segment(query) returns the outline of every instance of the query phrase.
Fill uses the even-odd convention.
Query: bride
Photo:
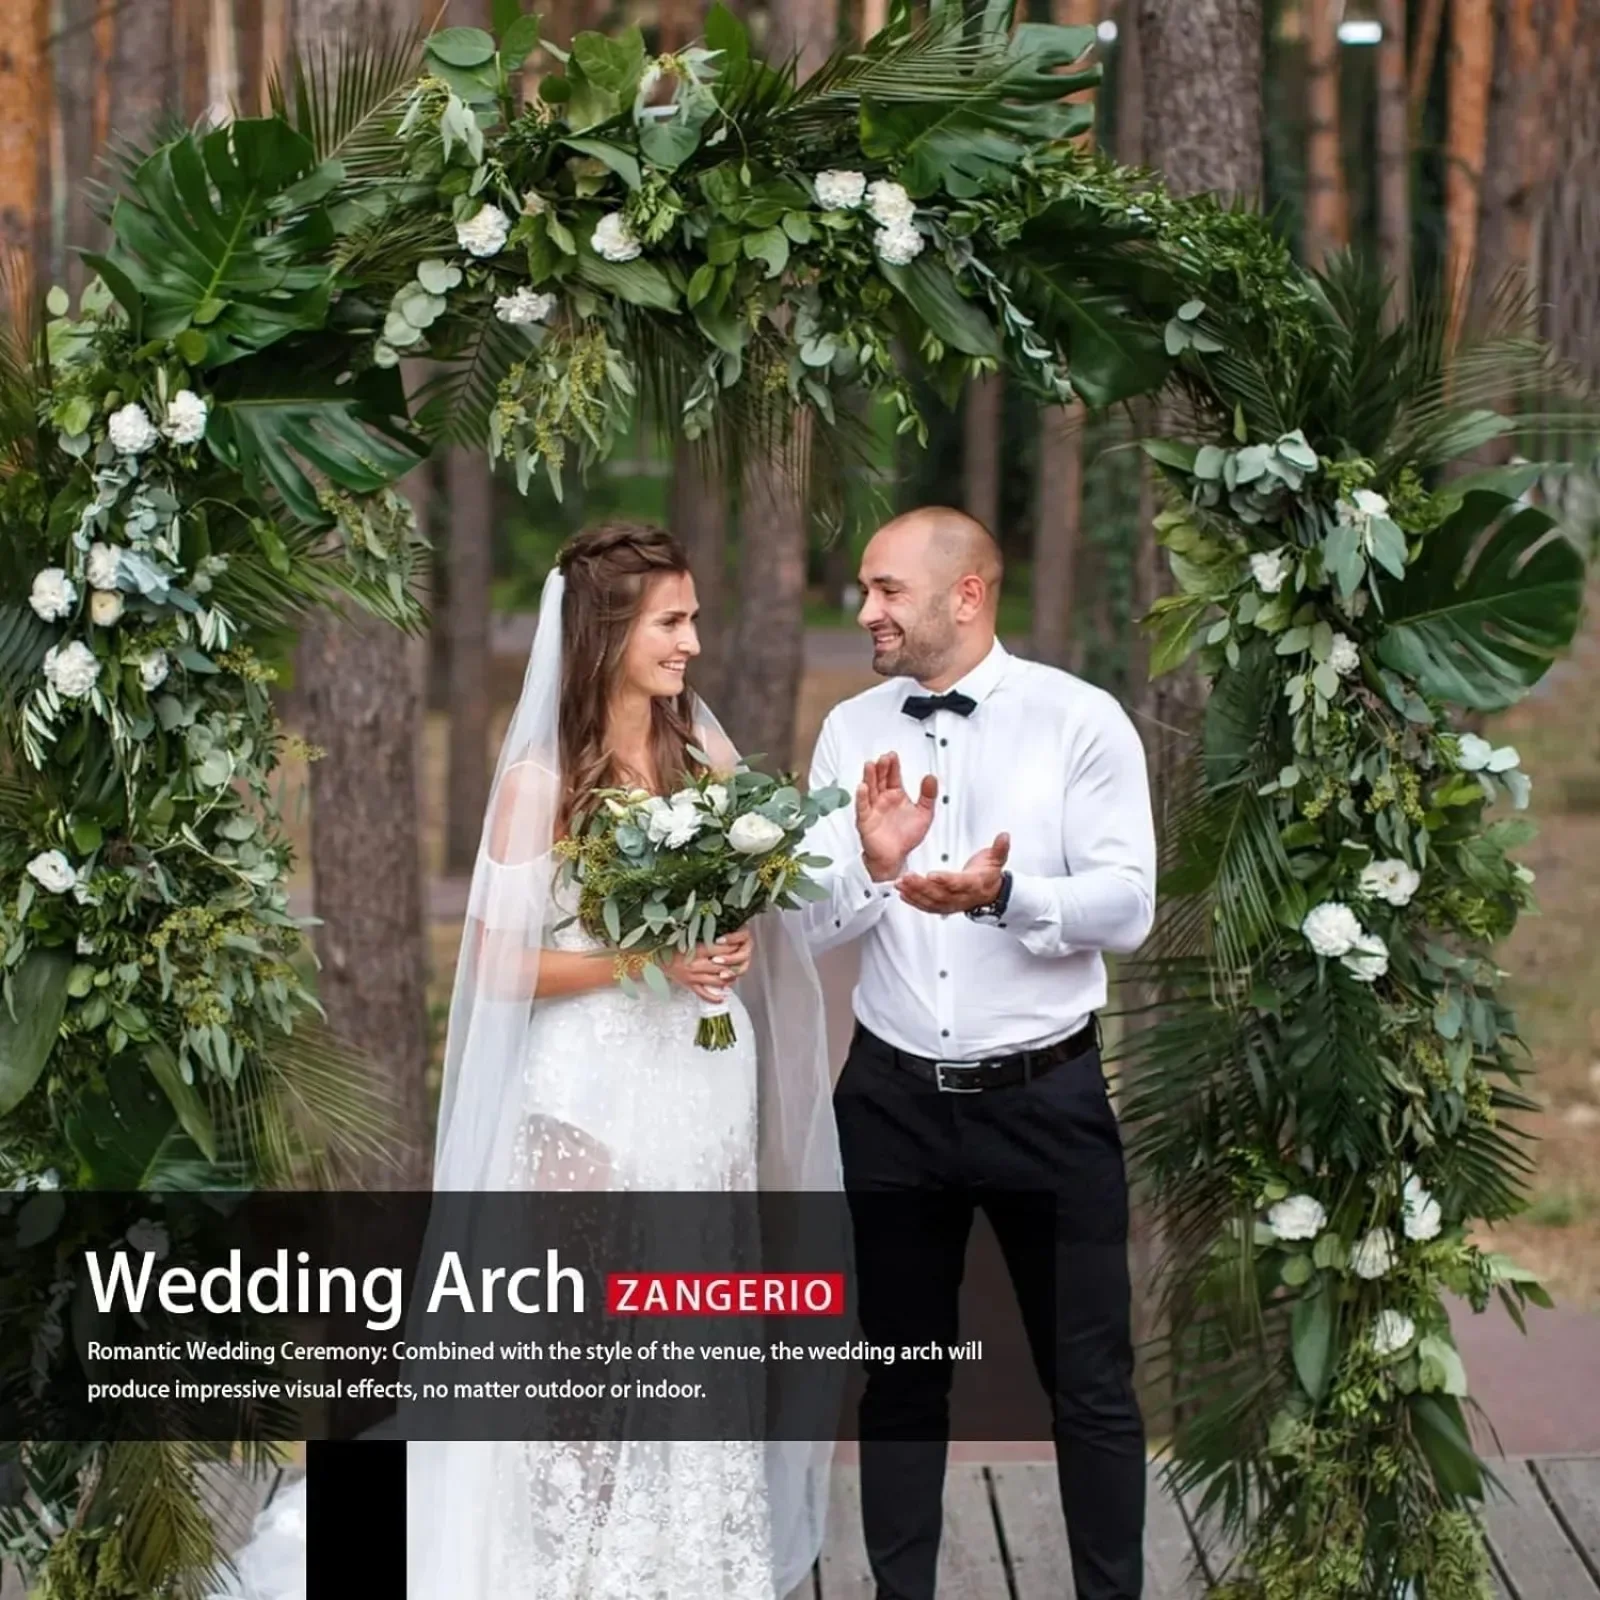
[[[553,865],[552,848],[595,787],[630,786],[670,794],[706,754],[715,770],[731,770],[738,757],[685,678],[698,649],[694,584],[682,547],[660,528],[610,522],[569,540],[546,584],[523,691],[499,758],[473,880],[450,1014],[435,1161],[436,1190],[837,1191],[840,1185],[820,990],[801,928],[785,913],[664,963],[669,993],[624,994],[618,957],[572,922],[571,891]],[[626,1437],[615,1441],[413,1442],[408,1448],[408,1600],[780,1600],[805,1577],[820,1548],[830,1445],[787,1441],[674,1442]],[[735,1046],[710,1052],[693,1044],[701,1002],[726,1000],[733,1012]]]

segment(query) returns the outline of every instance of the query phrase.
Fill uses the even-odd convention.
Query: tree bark
[[[102,146],[103,131],[96,127],[96,101],[109,71],[109,60],[102,55],[101,21],[96,0],[63,0],[56,12],[56,35],[51,49],[53,89],[59,133],[58,202],[60,209],[61,234],[52,251],[52,277],[76,297],[89,276],[77,251],[101,246],[102,229],[91,208],[89,182]]]
[[[0,0],[0,253],[16,271],[14,285],[31,284],[42,259],[41,154],[47,149],[51,107],[45,43],[49,20],[47,0]]]
[[[827,59],[835,47],[838,23],[838,0],[773,0],[768,9],[769,23],[766,53],[775,66],[794,57],[797,80],[803,81],[814,73]]]
[[[1305,40],[1307,67],[1308,129],[1304,256],[1309,266],[1320,269],[1331,254],[1348,244],[1348,213],[1340,130],[1340,49],[1337,31],[1342,6],[1338,0],[1307,0]]]
[[[691,441],[679,440],[675,447],[673,476],[670,494],[669,525],[688,553],[698,598],[701,653],[691,672],[696,688],[718,715],[726,697],[725,666],[728,655],[730,622],[727,615],[728,495],[721,463]]]
[[[1380,0],[1379,17],[1383,35],[1377,48],[1377,168],[1379,253],[1384,273],[1390,281],[1389,319],[1392,324],[1408,312],[1411,288],[1411,138],[1406,96],[1406,0]]]
[[[1041,413],[1032,572],[1032,623],[1031,654],[1035,659],[1058,667],[1076,669],[1081,663],[1081,652],[1072,629],[1081,539],[1083,472],[1082,432],[1085,414],[1081,404],[1045,407]]]
[[[1596,73],[1600,71],[1600,0],[1582,0],[1579,25],[1571,46],[1571,70],[1551,117],[1553,182],[1543,230],[1542,295],[1545,304],[1543,332],[1559,355],[1569,362],[1592,384],[1600,385],[1600,291],[1593,265],[1600,254],[1600,197],[1593,177],[1600,163],[1600,98],[1592,91]]]
[[[1416,46],[1410,64],[1408,82],[1408,117],[1413,143],[1418,136],[1433,76],[1444,14],[1445,0],[1422,0],[1416,32]]]
[[[1445,187],[1446,283],[1450,298],[1450,329],[1452,337],[1459,333],[1466,310],[1477,251],[1479,216],[1488,128],[1488,110],[1494,50],[1493,0],[1451,0],[1451,33],[1448,56],[1448,119]]]
[[[732,662],[726,676],[727,723],[736,745],[747,755],[762,755],[769,770],[784,771],[792,764],[798,692],[804,657],[804,606],[808,544],[807,487],[811,430],[810,414],[802,413],[787,444],[752,452],[743,465],[741,477],[739,576]]]
[[[997,373],[970,380],[967,385],[963,421],[963,488],[964,510],[998,539],[1000,535],[1000,458],[1003,432],[1004,390],[1002,377]]]
[[[351,610],[347,618],[321,612],[308,622],[300,637],[296,670],[309,742],[326,753],[310,765],[311,838],[320,998],[334,1032],[369,1056],[406,1147],[400,1172],[380,1167],[358,1180],[366,1187],[424,1188],[429,1182],[430,1117],[425,1077],[428,1061],[424,892],[421,859],[418,758],[423,713],[413,651],[401,630]],[[342,0],[297,0],[296,43],[303,49],[355,26],[408,25],[413,15]]]
[[[142,0],[117,9],[114,25],[109,94],[110,136],[125,140],[148,140],[161,126],[164,118],[179,112],[175,41],[179,19],[172,0]]]
[[[457,446],[446,461],[448,526],[444,534],[448,564],[447,628],[449,679],[445,871],[454,874],[470,874],[475,862],[489,796],[490,656],[490,616],[495,483],[487,459],[481,449]]]

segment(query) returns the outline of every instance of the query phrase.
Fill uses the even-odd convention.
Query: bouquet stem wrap
[[[696,1045],[706,1050],[724,1050],[732,1047],[736,1039],[736,1033],[728,1001],[714,1002],[701,999],[695,1038]]]

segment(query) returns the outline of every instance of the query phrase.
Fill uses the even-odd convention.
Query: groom
[[[862,775],[854,808],[824,818],[811,842],[830,859],[828,897],[805,910],[813,949],[861,940],[855,1033],[834,1097],[855,1230],[861,1332],[875,1346],[955,1342],[959,1286],[974,1209],[987,1213],[1008,1266],[1037,1371],[1051,1402],[1059,1478],[1078,1600],[1134,1600],[1141,1594],[1145,1469],[1143,1428],[1132,1384],[1127,1184],[1120,1135],[1101,1072],[1096,1015],[1108,995],[1102,951],[1132,952],[1147,936],[1154,909],[1155,846],[1143,748],[1114,698],[1067,673],[1010,655],[995,637],[1001,553],[982,525],[954,509],[924,508],[896,518],[876,533],[861,559],[861,625],[872,633],[874,670],[887,681],[834,708],[821,728],[809,780],[813,789]],[[878,1600],[933,1600],[953,1368],[950,1362],[869,1363],[860,1416],[862,1515]]]

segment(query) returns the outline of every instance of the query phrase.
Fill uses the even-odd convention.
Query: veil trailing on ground
[[[551,1115],[551,1097],[541,1093],[539,1059],[528,1049],[536,1011],[538,969],[551,922],[562,792],[558,734],[563,662],[564,575],[554,569],[546,582],[523,688],[499,755],[471,886],[450,1010],[436,1139],[434,1188],[439,1191],[611,1190],[642,1186],[618,1152],[582,1125],[605,1127],[605,1120]],[[797,915],[778,913],[758,919],[751,965],[737,987],[755,1032],[759,1136],[756,1180],[761,1190],[824,1193],[841,1190],[821,989]],[[408,1457],[408,1600],[490,1600],[475,1583],[496,1503],[497,1455],[514,1444],[412,1442]],[[775,1593],[783,1595],[802,1579],[820,1549],[831,1442],[768,1441],[765,1452],[773,1532]],[[716,768],[732,768],[738,757],[705,705],[695,702],[695,736]],[[595,1073],[596,1093],[605,1093],[605,1074]]]

